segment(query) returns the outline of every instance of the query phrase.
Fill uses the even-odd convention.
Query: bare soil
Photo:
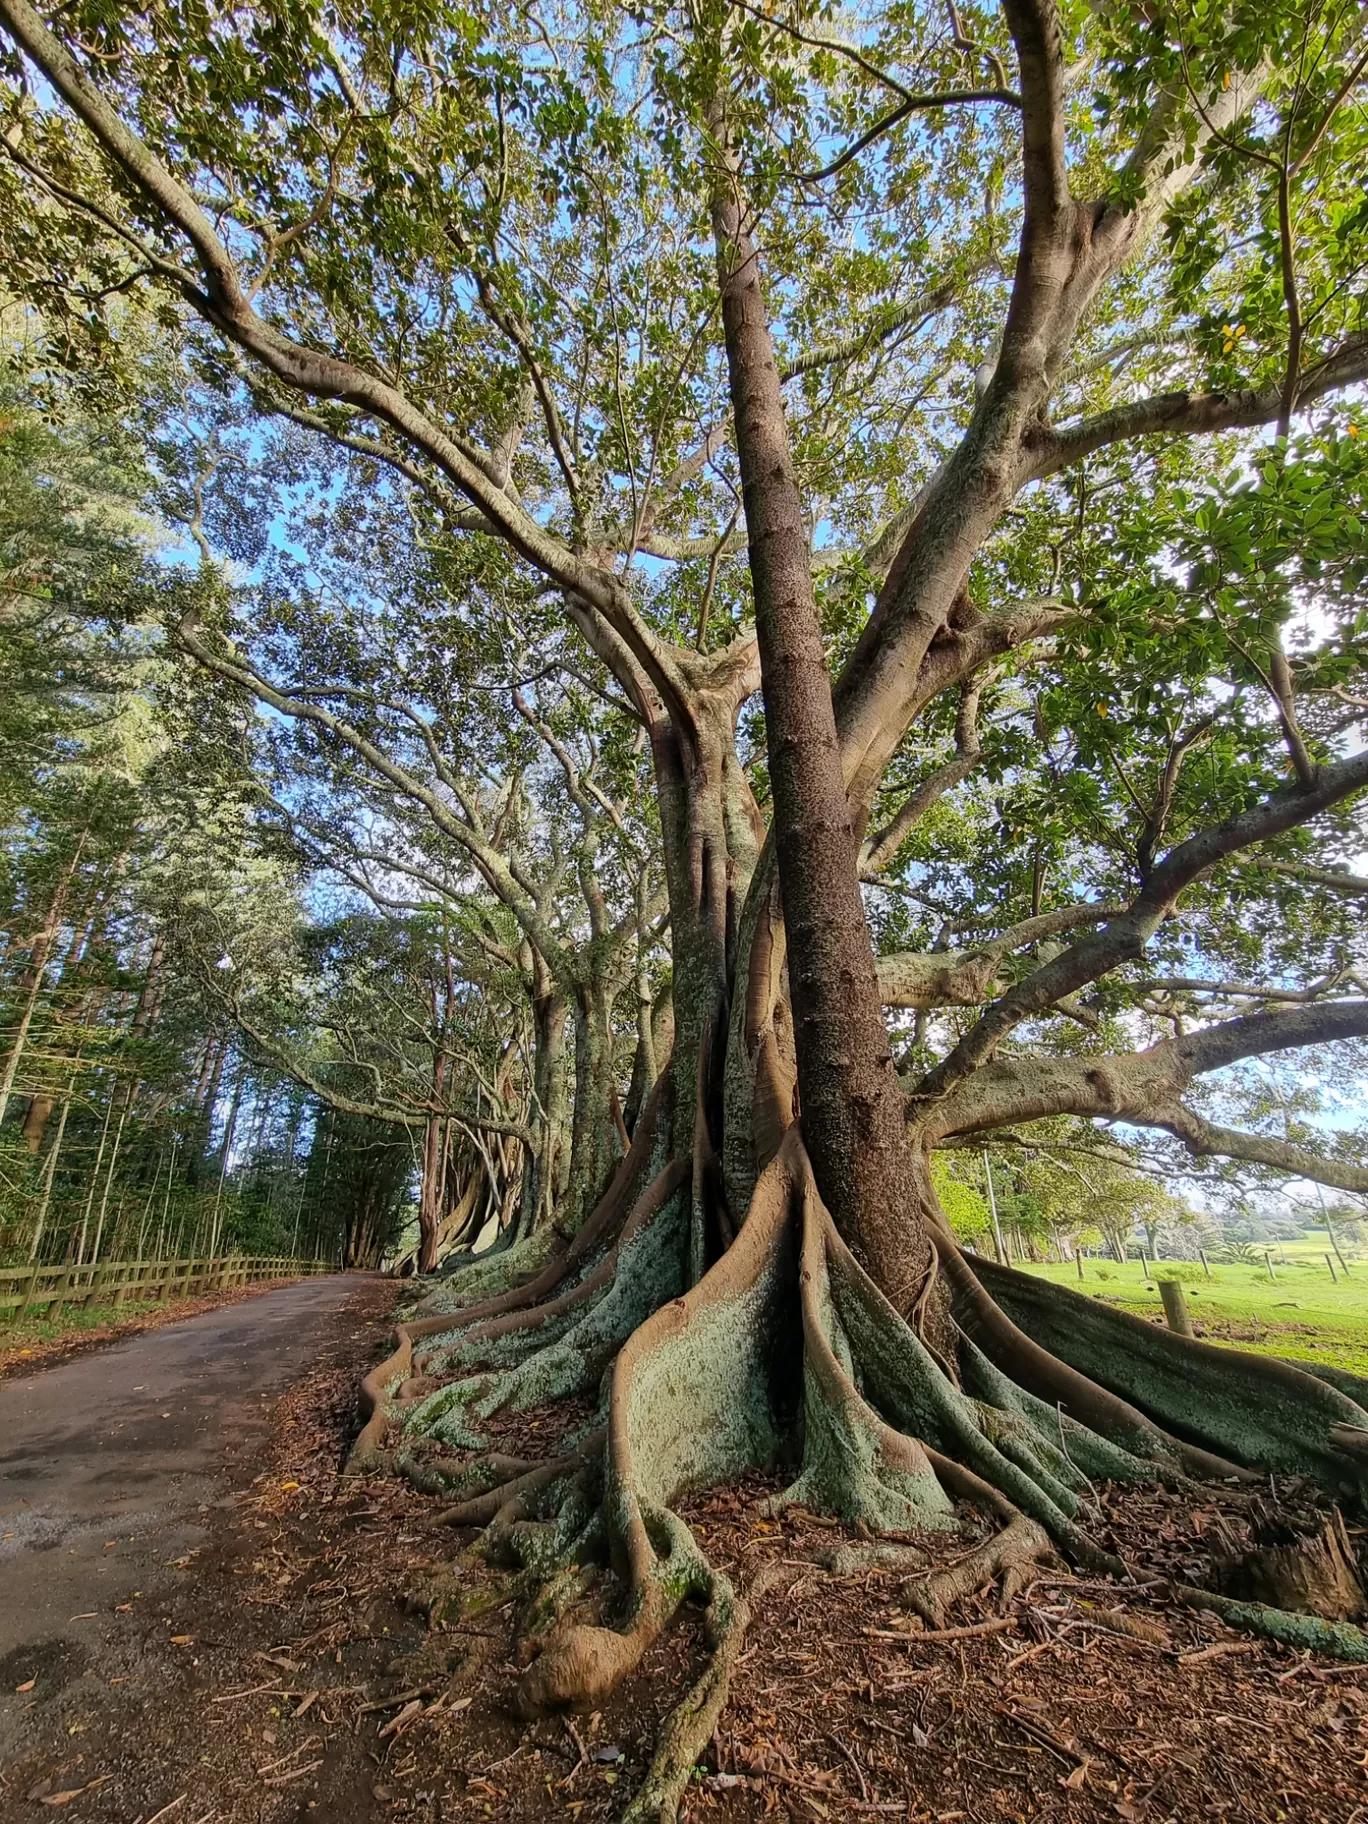
[[[434,1632],[406,1596],[443,1574],[475,1535],[432,1526],[442,1503],[392,1479],[340,1480],[337,1471],[356,1426],[356,1381],[381,1352],[395,1288],[373,1285],[314,1331],[320,1360],[276,1401],[262,1454],[229,1472],[200,1544],[149,1574],[140,1597],[42,1645],[1,1659],[0,1710],[18,1721],[0,1778],[0,1819],[40,1819],[52,1808],[101,1824],[298,1824],[304,1820],[605,1820],[618,1817],[645,1768],[656,1727],[703,1663],[700,1616],[688,1610],[600,1714],[522,1725],[505,1706],[520,1663],[516,1602],[491,1571],[461,1573],[489,1607]],[[989,1592],[955,1612],[952,1626],[982,1631],[929,1638],[890,1572],[836,1579],[813,1564],[845,1531],[800,1512],[768,1520],[760,1505],[775,1483],[757,1478],[688,1502],[684,1513],[714,1558],[743,1583],[769,1558],[792,1571],[762,1600],[723,1721],[682,1813],[693,1820],[885,1818],[943,1824],[1025,1819],[1355,1824],[1368,1819],[1368,1671],[1296,1655],[1233,1633],[1212,1617],[1170,1606],[1161,1592],[1043,1575],[1000,1615]],[[1202,1577],[1215,1535],[1228,1539],[1242,1523],[1235,1493],[1200,1501],[1101,1489],[1093,1526],[1107,1542],[1156,1572]],[[508,1426],[500,1447],[540,1455],[563,1433],[567,1415],[546,1411]]]

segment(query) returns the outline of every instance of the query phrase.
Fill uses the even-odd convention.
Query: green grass
[[[1350,1277],[1332,1282],[1321,1248],[1311,1241],[1282,1244],[1287,1263],[1280,1262],[1275,1246],[1272,1281],[1263,1265],[1212,1263],[1208,1280],[1199,1262],[1160,1261],[1154,1271],[1181,1277],[1194,1323],[1209,1340],[1268,1354],[1317,1361],[1368,1376],[1368,1261],[1350,1261]],[[1024,1270],[1152,1318],[1162,1318],[1160,1295],[1153,1281],[1146,1283],[1142,1263],[1087,1260],[1083,1262],[1084,1278],[1080,1284],[1075,1265],[1030,1265]]]
[[[153,1301],[134,1302],[130,1300],[121,1305],[73,1306],[64,1307],[59,1318],[30,1316],[21,1323],[14,1322],[7,1316],[0,1317],[0,1350],[48,1342],[120,1322],[158,1308]]]

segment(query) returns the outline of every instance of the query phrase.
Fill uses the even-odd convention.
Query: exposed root
[[[713,1573],[713,1593],[704,1620],[711,1653],[705,1671],[664,1723],[658,1737],[655,1754],[642,1785],[624,1817],[623,1824],[676,1824],[679,1800],[728,1700],[731,1675],[745,1641],[753,1605],[778,1581],[785,1567],[775,1562],[760,1568],[744,1596],[738,1595],[724,1575]]]
[[[1012,1381],[1050,1406],[1061,1410],[1132,1454],[1177,1474],[1208,1479],[1239,1478],[1243,1472],[1236,1464],[1170,1436],[1144,1414],[1094,1378],[1072,1366],[1069,1356],[1042,1345],[1013,1322],[1007,1311],[984,1287],[998,1284],[995,1276],[1012,1271],[978,1260],[972,1269],[947,1230],[931,1231],[951,1289],[954,1314],[965,1335]],[[1077,1302],[1102,1310],[1097,1301],[1070,1295]],[[1011,1276],[1032,1286],[1040,1283],[1018,1273]]]
[[[1171,1596],[1186,1606],[1214,1612],[1231,1626],[1300,1650],[1310,1650],[1357,1663],[1368,1663],[1368,1632],[1349,1622],[1333,1621],[1260,1604],[1234,1600],[1188,1585],[1175,1583],[1168,1585]]]
[[[507,1483],[539,1467],[539,1461],[522,1459],[492,1452],[475,1461],[453,1466],[441,1463],[424,1463],[416,1461],[408,1450],[402,1448],[394,1453],[392,1466],[395,1473],[402,1474],[422,1493],[442,1497],[458,1494],[470,1498]],[[440,1523],[444,1516],[438,1514],[436,1523]]]
[[[1277,1358],[1259,1356],[1184,1337],[1140,1317],[1050,1283],[986,1261],[974,1264],[985,1289],[982,1301],[1020,1336],[1011,1319],[1030,1328],[1035,1355],[1062,1363],[1142,1404],[1149,1418],[1180,1436],[1202,1441],[1200,1452],[1185,1446],[1183,1466],[1196,1475],[1252,1478],[1250,1472],[1304,1475],[1341,1494],[1363,1500],[1368,1490],[1364,1456],[1345,1447],[1355,1430],[1368,1429],[1368,1412],[1326,1377]],[[1094,1423],[1075,1403],[1066,1401],[1074,1415]],[[1221,1453],[1213,1468],[1208,1448]]]
[[[652,1181],[629,1217],[616,1253],[615,1269],[596,1296],[573,1308],[570,1325],[543,1347],[535,1330],[521,1337],[531,1350],[501,1373],[471,1375],[424,1397],[406,1416],[406,1435],[428,1434],[460,1448],[483,1449],[486,1440],[475,1422],[505,1411],[519,1411],[594,1389],[622,1345],[652,1313],[681,1289],[687,1214],[684,1193],[689,1175],[689,1165],[676,1161]],[[446,1354],[451,1364],[489,1350],[490,1343],[456,1343]]]
[[[377,1451],[391,1416],[404,1415],[406,1437],[432,1436],[482,1455],[458,1466],[421,1461],[401,1446],[394,1463],[420,1486],[454,1499],[439,1522],[486,1529],[467,1556],[514,1566],[496,1601],[521,1600],[528,1663],[513,1693],[520,1714],[594,1708],[635,1667],[687,1600],[705,1603],[710,1663],[664,1726],[653,1765],[628,1815],[634,1824],[670,1820],[721,1711],[754,1601],[779,1569],[774,1565],[741,1597],[671,1508],[684,1493],[785,1464],[792,1479],[772,1507],[798,1503],[885,1537],[841,1545],[826,1563],[842,1576],[873,1565],[905,1573],[904,1595],[939,1639],[1007,1624],[944,1627],[956,1604],[997,1579],[1005,1606],[1054,1555],[1123,1577],[1129,1568],[1084,1532],[1096,1482],[1249,1478],[1256,1469],[1296,1470],[1362,1493],[1368,1456],[1368,1412],[1337,1379],[1184,1340],[1130,1316],[963,1255],[945,1232],[936,1233],[937,1258],[958,1327],[947,1350],[932,1350],[853,1259],[821,1201],[791,1107],[792,1086],[771,1032],[759,1032],[754,1054],[764,1142],[746,1219],[732,1239],[704,1094],[696,1095],[693,1156],[658,1169],[647,1115],[607,1195],[560,1254],[525,1283],[467,1305],[449,1288],[445,1308],[400,1327],[395,1354],[368,1378],[366,1448]],[[491,1452],[479,1428],[494,1415],[599,1392],[596,1426],[545,1463]],[[1180,1588],[1174,1595],[1267,1637],[1368,1663],[1368,1633],[1349,1625]],[[585,1621],[584,1602],[611,1564],[621,1625]],[[435,1616],[468,1612],[483,1600],[456,1576],[433,1595]],[[965,1531],[964,1503],[979,1511],[960,1555],[944,1563],[946,1535]],[[720,1243],[725,1252],[694,1284],[691,1277]],[[437,1338],[415,1364],[414,1338]]]
[[[662,1112],[671,1078],[668,1068],[661,1073],[638,1122],[635,1136],[602,1198],[568,1242],[555,1231],[543,1231],[529,1240],[537,1243],[536,1271],[485,1295],[488,1275],[481,1272],[482,1261],[441,1281],[418,1307],[424,1316],[446,1314],[448,1330],[487,1321],[512,1311],[529,1309],[555,1294],[567,1278],[573,1277],[614,1236],[628,1216],[649,1175],[657,1146]],[[510,1276],[515,1253],[524,1261],[530,1261],[527,1243],[503,1256]],[[545,1249],[558,1241],[561,1245],[543,1265]]]
[[[516,1464],[516,1472],[479,1493],[441,1511],[435,1518],[434,1525],[481,1526],[529,1516],[528,1499],[561,1478],[597,1465],[600,1460],[605,1437],[604,1430],[597,1430],[584,1439],[576,1450],[548,1463],[522,1464],[513,1459],[489,1458],[482,1461]]]
[[[529,1718],[555,1709],[588,1709],[602,1701],[635,1666],[668,1625],[679,1605],[687,1596],[708,1594],[713,1575],[687,1526],[673,1514],[663,1511],[638,1520],[641,1537],[629,1540],[633,1555],[633,1609],[624,1631],[576,1624],[559,1630],[520,1679],[513,1695],[514,1709]]]
[[[1003,1602],[1007,1601],[1025,1587],[1024,1578],[1039,1561],[1053,1557],[1052,1541],[1039,1524],[1023,1515],[1017,1515],[1008,1525],[965,1557],[918,1582],[912,1581],[903,1586],[903,1593],[933,1629],[943,1628],[952,1606],[1000,1576],[1004,1578]]]

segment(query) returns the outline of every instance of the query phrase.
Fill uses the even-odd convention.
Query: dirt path
[[[56,1741],[87,1734],[86,1714],[97,1688],[139,1687],[144,1703],[149,1695],[138,1634],[152,1612],[175,1605],[186,1569],[205,1553],[266,1453],[275,1403],[281,1392],[364,1333],[364,1350],[379,1347],[395,1288],[370,1276],[339,1275],[298,1282],[0,1384],[0,1817],[47,1816],[8,1776]],[[74,1755],[56,1790],[67,1790],[99,1775],[88,1754],[79,1765]],[[165,1667],[150,1678],[166,1696]],[[133,1819],[137,1806],[106,1814]],[[90,1814],[86,1803],[69,1815]]]
[[[243,1303],[152,1332],[44,1372],[0,1383],[0,1662],[19,1648],[57,1636],[85,1639],[73,1615],[125,1599],[153,1564],[198,1543],[206,1515],[220,1496],[216,1480],[248,1459],[263,1437],[272,1398],[312,1361],[323,1320],[357,1295],[357,1279],[339,1275],[296,1283]]]

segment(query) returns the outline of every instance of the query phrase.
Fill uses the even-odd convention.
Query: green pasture
[[[1273,1279],[1262,1262],[1211,1262],[1209,1279],[1200,1262],[1153,1262],[1148,1282],[1142,1261],[1084,1260],[1082,1282],[1074,1264],[1028,1265],[1024,1270],[1152,1318],[1162,1319],[1160,1296],[1153,1275],[1181,1278],[1197,1331],[1211,1341],[1288,1358],[1313,1360],[1368,1376],[1368,1259],[1349,1258],[1349,1276],[1334,1262],[1338,1280],[1333,1282],[1325,1258],[1329,1242],[1313,1235],[1298,1241],[1272,1245]]]

